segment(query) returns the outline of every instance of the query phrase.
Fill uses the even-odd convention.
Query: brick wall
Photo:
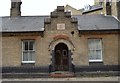
[[[74,35],[73,37],[70,32],[70,30],[66,30],[68,31],[45,31],[45,35],[44,37],[38,36],[32,36],[34,37],[29,36],[25,36],[19,37],[21,36],[11,37],[3,37],[2,40],[2,62],[3,66],[21,66],[21,59],[22,55],[21,44],[21,40],[26,39],[35,39],[35,51],[36,49],[35,56],[35,65],[38,66],[46,66],[51,64],[51,51],[52,49],[49,50],[49,46],[52,41],[54,40],[54,36],[59,35],[57,34],[62,34],[67,35],[70,39],[70,40],[73,44],[75,48],[74,50],[72,49],[71,49],[73,53],[72,57],[73,59],[73,63],[76,65],[89,65],[88,56],[88,46],[87,39],[90,38],[102,38],[103,50],[103,63],[106,65],[117,65],[118,63],[118,35],[116,34],[99,34],[93,35],[87,34],[89,35],[82,34],[79,37],[77,30]],[[62,41],[64,42],[62,43],[68,43],[66,42]],[[69,45],[71,44],[66,44]],[[69,47],[71,47],[70,45]],[[59,44],[59,41],[58,42]],[[54,45],[54,42],[53,43]]]
[[[97,33],[93,34],[89,32],[89,34],[80,34],[77,28],[77,22],[71,22],[72,20],[70,16],[66,16],[64,12],[63,13],[60,8],[60,11],[58,9],[58,16],[54,17],[51,18],[51,22],[47,23],[45,23],[45,30],[42,34],[38,33],[15,33],[19,35],[15,35],[15,34],[11,36],[10,34],[3,34],[2,41],[2,62],[3,66],[21,66],[21,59],[22,55],[21,44],[21,40],[26,39],[34,39],[35,41],[35,66],[48,66],[52,63],[51,58],[51,53],[55,46],[56,45],[59,43],[65,43],[69,48],[69,50],[71,50],[73,54],[72,57],[73,58],[72,62],[74,65],[81,66],[87,66],[89,65],[88,52],[88,43],[87,39],[90,38],[100,38],[102,39],[103,49],[103,64],[106,65],[117,65],[118,63],[118,34],[109,32],[110,33]],[[63,30],[57,30],[57,24],[62,24],[60,23],[65,24],[65,29]],[[67,37],[68,37],[69,40],[67,40],[63,38],[59,38],[59,40],[55,41],[55,37],[59,36],[57,35],[63,35]],[[80,32],[82,32],[81,30]]]

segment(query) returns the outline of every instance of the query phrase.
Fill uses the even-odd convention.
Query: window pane
[[[89,51],[89,59],[92,60],[100,60],[101,58],[101,51]]]
[[[89,51],[89,59],[92,60],[94,59],[94,51]]]
[[[23,52],[23,61],[28,61],[28,52]]]
[[[101,59],[101,54],[102,56],[101,51],[102,50],[98,50],[97,52],[96,50],[96,59]]]
[[[101,49],[102,45],[101,47],[101,40],[100,39],[96,39],[95,43],[96,41],[96,49]]]
[[[29,52],[29,61],[34,61],[35,60],[35,56],[34,58],[35,55],[35,52]]]
[[[33,47],[34,43],[35,42],[31,41],[29,43],[29,50],[33,50]]]
[[[24,42],[24,50],[28,50],[28,42]]]
[[[88,45],[89,49],[92,49],[90,50],[94,49],[94,43],[91,38],[90,40],[89,38]]]
[[[89,39],[88,42],[88,50],[89,60],[101,60],[102,56],[102,48],[101,39]]]
[[[88,44],[89,49],[93,50],[100,49],[102,48],[101,44],[101,40],[99,39],[89,39]]]

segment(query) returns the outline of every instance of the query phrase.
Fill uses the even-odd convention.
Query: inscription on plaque
[[[59,23],[61,24],[57,24],[57,30],[64,30],[65,28],[65,24],[63,23]]]

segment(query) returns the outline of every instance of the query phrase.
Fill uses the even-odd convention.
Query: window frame
[[[22,40],[22,63],[35,63],[35,40]],[[28,42],[27,43],[32,41],[34,43],[33,46],[33,50],[29,50],[29,49],[26,51],[27,53],[34,52],[34,60],[33,61],[29,61],[28,59],[28,61],[24,61],[24,58],[23,60],[25,50],[24,49],[24,42]],[[30,55],[29,54],[29,56],[30,56]]]
[[[89,54],[89,52],[91,49],[89,49],[89,40],[94,40],[94,41],[98,39],[99,41],[100,39],[101,48],[99,49],[92,49],[93,52],[94,51],[101,51],[100,59],[92,59],[92,60],[89,58],[89,62],[103,62],[103,49],[102,38],[88,38],[88,57],[90,57]]]

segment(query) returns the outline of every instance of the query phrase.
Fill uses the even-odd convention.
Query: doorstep
[[[58,71],[50,73],[50,77],[57,78],[66,78],[71,77],[75,77],[75,73],[71,72],[63,71]]]

